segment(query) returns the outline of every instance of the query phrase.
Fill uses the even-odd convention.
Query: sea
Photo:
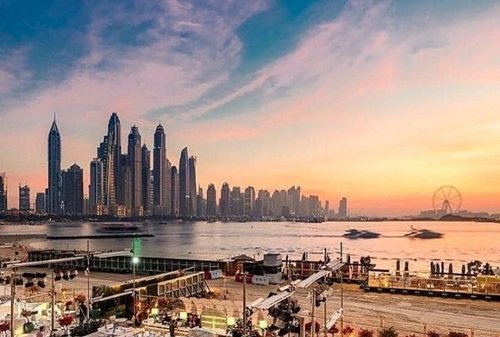
[[[141,231],[155,235],[151,237],[135,238],[76,239],[66,240],[48,240],[42,235],[88,235],[99,234],[104,224],[96,222],[79,222],[47,223],[34,225],[12,224],[0,226],[0,242],[7,238],[28,245],[33,249],[68,249],[85,250],[89,241],[91,250],[105,251],[131,249],[133,244],[138,256],[155,256],[192,259],[223,260],[242,254],[261,260],[266,252],[280,252],[283,259],[301,259],[305,257],[311,260],[323,260],[325,249],[331,260],[340,257],[342,245],[343,259],[349,254],[352,262],[363,256],[369,256],[377,268],[394,269],[399,258],[402,267],[407,260],[411,271],[425,272],[429,270],[430,262],[443,261],[447,266],[452,262],[456,271],[461,270],[461,265],[474,260],[490,263],[494,267],[500,267],[500,224],[484,222],[394,221],[368,222],[333,222],[313,223],[291,222],[185,222],[175,221],[163,223],[145,222],[134,223]],[[411,232],[426,230],[442,234],[440,238],[429,239],[411,237]],[[345,237],[346,233],[353,230],[374,234],[367,238]]]

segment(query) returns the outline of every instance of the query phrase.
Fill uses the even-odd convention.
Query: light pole
[[[340,302],[340,306],[342,310],[342,314],[340,318],[340,337],[343,337],[343,271],[341,267],[340,270]],[[341,241],[340,244],[340,262],[343,262],[343,245]]]
[[[51,335],[53,334],[55,326],[55,285],[54,281],[55,276],[54,275],[54,271],[51,270]]]
[[[324,306],[324,337],[327,337],[328,330],[327,327],[327,308],[326,297],[325,295]],[[318,334],[319,336],[319,333]]]
[[[90,306],[91,302],[90,295],[90,251],[89,240],[87,240],[87,258],[86,260],[87,264],[86,268],[87,284],[87,313],[86,311],[87,317],[87,321],[90,321]]]
[[[312,292],[312,296],[311,294],[312,300],[311,319],[310,336],[313,337],[314,337],[315,333],[315,314],[316,296],[316,291],[313,287]]]
[[[14,315],[15,295],[15,288],[16,286],[15,281],[16,273],[16,269],[15,267],[13,271],[11,274],[11,304],[10,323],[11,337],[15,337],[14,320]]]
[[[246,272],[243,272],[243,337],[246,337],[247,329],[247,320],[246,301]]]
[[[136,314],[136,294],[135,290],[136,286],[136,282],[135,278],[136,274],[136,264],[138,264],[139,260],[139,258],[133,255],[132,260],[133,280],[133,290],[132,294],[133,298],[133,316],[134,322],[135,324]],[[132,253],[133,254],[134,254],[133,250]]]

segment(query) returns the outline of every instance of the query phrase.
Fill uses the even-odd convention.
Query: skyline
[[[492,183],[500,178],[500,122],[498,115],[500,80],[500,32],[496,20],[500,14],[499,3],[455,1],[409,3],[404,1],[382,2],[255,2],[233,5],[227,2],[197,6],[184,2],[70,4],[42,1],[30,4],[31,11],[25,11],[26,3],[2,1],[0,13],[0,172],[6,172],[10,192],[26,181],[34,195],[47,187],[47,128],[55,112],[63,141],[61,168],[77,162],[88,177],[88,166],[101,139],[110,113],[116,110],[126,131],[136,123],[148,148],[152,151],[154,130],[160,120],[165,128],[168,156],[174,163],[185,146],[198,157],[197,181],[204,189],[213,182],[219,190],[224,181],[242,187],[250,185],[271,190],[299,184],[307,195],[315,194],[334,204],[345,195],[353,212],[370,215],[403,215],[431,207],[432,194],[440,185],[456,185],[464,196],[463,208],[473,211],[499,212],[500,187]],[[17,204],[16,193],[9,192],[9,205]]]

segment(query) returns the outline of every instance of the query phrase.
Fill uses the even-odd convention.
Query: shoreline
[[[135,217],[128,217],[102,216],[98,217],[94,216],[82,217],[62,217],[53,218],[46,216],[31,214],[25,214],[24,217],[0,215],[0,226],[7,225],[42,225],[48,223],[59,223],[72,222],[81,223],[85,222],[92,223],[128,223],[139,222],[157,224],[167,224],[171,222],[219,222],[223,223],[232,222],[244,223],[249,222],[287,222],[298,223],[349,222],[440,222],[483,222],[500,224],[500,219],[492,216],[488,217],[472,217],[456,215],[445,215],[440,218],[422,217],[417,216],[408,218],[404,217],[365,217],[337,218],[297,217],[281,218],[283,217],[253,218],[242,216],[221,217],[217,216],[213,217],[209,216],[195,217],[155,217],[151,216]]]

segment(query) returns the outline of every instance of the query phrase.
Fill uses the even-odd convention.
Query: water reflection
[[[338,256],[338,249],[340,242],[344,242],[344,251],[351,254],[354,260],[368,254],[379,267],[394,267],[394,259],[410,260],[412,268],[428,269],[428,264],[431,259],[441,260],[446,259],[462,263],[476,259],[490,262],[496,266],[500,265],[500,258],[498,254],[498,242],[500,242],[500,224],[490,223],[455,222],[420,222],[416,223],[400,222],[337,222],[315,223],[266,222],[229,223],[183,222],[171,222],[167,223],[139,223],[142,229],[156,236],[140,238],[142,255],[211,259],[224,259],[238,254],[257,255],[272,250],[279,251],[291,258],[299,259],[304,251],[308,251],[310,258],[319,258],[326,247],[332,256]],[[76,235],[81,234],[88,235],[95,234],[102,224],[69,222],[38,225],[14,225],[0,226],[0,236],[18,234],[19,240],[24,238],[19,234]],[[31,238],[27,242],[35,248],[86,249],[86,239],[46,241],[40,238]],[[132,239],[100,239],[91,241],[91,248],[96,250],[125,249],[132,247]],[[436,238],[431,240],[415,239],[404,236],[414,232],[414,228],[424,228],[429,231],[443,234],[442,238]],[[367,240],[352,240],[342,237],[351,230],[363,233],[376,233],[378,237]]]

